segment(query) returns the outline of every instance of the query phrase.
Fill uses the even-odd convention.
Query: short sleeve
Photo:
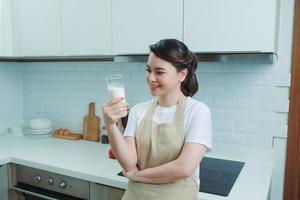
[[[190,142],[197,143],[205,145],[208,149],[208,151],[211,151],[212,147],[212,124],[211,113],[209,109],[206,105],[202,104],[200,105],[202,106],[196,105],[192,107],[194,107],[190,117],[191,117],[190,122],[187,127],[186,140],[185,142]]]
[[[126,136],[135,137],[135,133],[137,126],[138,122],[136,110],[136,106],[134,106],[129,112],[128,118],[127,125],[124,132],[123,136]]]

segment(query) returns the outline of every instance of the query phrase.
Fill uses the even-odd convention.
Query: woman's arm
[[[136,169],[137,162],[137,158],[136,145],[134,137],[123,137],[118,128],[116,122],[121,118],[127,116],[128,112],[128,105],[122,102],[123,98],[116,98],[107,103],[103,104],[102,109],[108,134],[109,140],[111,144],[112,151],[114,155],[124,170],[129,171]]]
[[[193,172],[194,172],[201,161],[205,153],[207,148],[203,145],[195,143],[185,143],[180,155],[177,159],[168,163],[155,167],[142,170],[141,171],[135,170],[127,172],[123,174],[131,180],[140,182],[157,184],[164,183],[168,183],[173,182],[179,179],[186,178],[192,176]]]
[[[112,151],[114,155],[124,170],[129,171],[136,169],[137,161],[137,154],[136,149],[135,138],[133,137],[123,137],[118,128],[116,125],[113,125],[107,128],[109,140],[111,144]]]

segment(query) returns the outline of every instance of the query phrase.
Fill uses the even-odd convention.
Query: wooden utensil
[[[83,132],[83,139],[93,141],[99,141],[100,135],[99,136],[100,130],[100,119],[99,117],[95,115],[95,104],[96,103],[92,102],[90,103],[89,104],[89,111],[88,115],[84,117]]]

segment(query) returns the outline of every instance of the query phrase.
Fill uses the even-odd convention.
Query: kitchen
[[[0,51],[2,55],[0,65],[0,86],[2,93],[0,103],[0,165],[7,167],[7,163],[23,165],[89,181],[91,186],[91,191],[98,187],[109,187],[106,191],[126,189],[126,179],[115,175],[122,169],[115,161],[107,158],[108,145],[83,140],[75,142],[53,138],[43,139],[32,139],[24,136],[20,137],[6,131],[10,128],[17,128],[27,124],[30,119],[45,117],[52,119],[55,128],[67,128],[75,132],[82,132],[83,118],[87,113],[89,102],[96,102],[96,115],[103,121],[101,106],[108,98],[104,80],[107,75],[114,73],[122,74],[125,81],[126,99],[131,106],[151,98],[144,78],[146,59],[142,56],[149,54],[148,45],[164,37],[183,39],[192,50],[199,53],[199,57],[206,60],[199,62],[198,78],[201,90],[194,96],[210,107],[213,117],[213,151],[206,156],[246,162],[233,188],[227,197],[200,192],[199,199],[283,199],[285,162],[290,89],[294,1],[254,1],[248,2],[231,0],[227,2],[183,0],[159,2],[133,1],[102,1],[78,2],[54,0],[39,1],[1,0],[2,13],[0,25]],[[90,199],[101,199],[101,192],[90,192]],[[158,8],[158,3],[166,5],[175,15],[166,15],[164,5]],[[234,15],[236,10],[240,10],[243,21]],[[154,16],[150,14],[154,10],[158,13]],[[253,182],[247,182],[251,177]],[[262,163],[258,167],[255,163]],[[214,7],[217,3],[222,5]]]

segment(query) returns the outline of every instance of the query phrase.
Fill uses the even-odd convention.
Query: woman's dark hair
[[[196,56],[192,53],[184,43],[179,41],[175,39],[163,39],[156,43],[157,44],[150,45],[150,49],[155,55],[164,60],[170,63],[176,68],[177,72],[179,72],[186,68],[188,71],[188,73],[185,79],[182,83],[181,86],[181,90],[185,96],[193,96],[198,90],[198,85],[197,78],[195,72],[197,68],[197,60]]]

